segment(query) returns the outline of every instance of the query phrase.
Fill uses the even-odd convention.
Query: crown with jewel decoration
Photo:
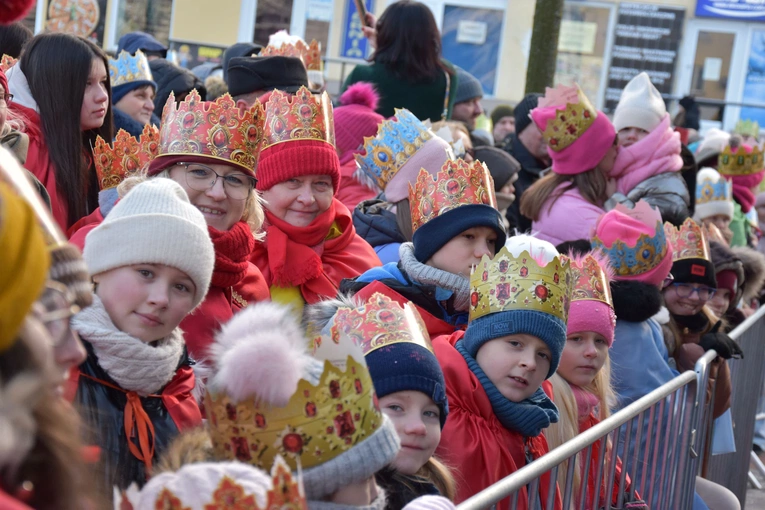
[[[272,45],[269,45],[262,49],[258,55],[259,57],[272,56],[278,56],[293,57],[301,59],[307,71],[323,71],[323,62],[321,56],[321,43],[313,39],[310,44],[306,44],[303,40],[299,40],[293,44],[284,43],[277,47]]]
[[[377,134],[372,137],[364,137],[364,153],[354,155],[358,165],[371,179],[375,180],[380,189],[385,189],[386,186],[396,174],[434,135],[416,116],[406,109],[396,109],[394,117],[384,121],[379,125]]]
[[[655,225],[654,235],[641,234],[633,247],[619,239],[615,240],[611,246],[607,247],[604,242],[595,235],[592,239],[591,243],[593,250],[602,252],[609,260],[615,275],[621,277],[629,277],[641,275],[654,269],[661,264],[668,251],[668,246],[666,236],[663,227],[660,213],[654,209],[646,202],[641,200],[631,209],[619,204],[613,209],[639,220],[648,226]]]
[[[469,320],[471,321],[489,314],[514,310],[535,310],[555,316],[566,323],[573,283],[569,269],[569,262],[558,255],[544,265],[539,264],[528,251],[524,250],[518,256],[514,256],[505,246],[492,259],[485,255],[472,274],[470,281],[470,297]]]
[[[709,178],[703,178],[702,172],[699,172],[699,178],[696,184],[696,204],[699,205],[722,201],[727,202],[732,202],[733,198],[732,183],[722,178],[713,179]]]
[[[487,205],[497,209],[493,180],[489,171],[485,164],[479,161],[468,163],[461,159],[453,160],[447,160],[436,175],[432,176],[424,169],[420,170],[414,185],[409,184],[409,195],[413,232],[417,231],[422,225],[443,214],[456,208],[467,205]]]
[[[148,81],[153,82],[153,77],[146,56],[138,49],[134,56],[124,50],[119,54],[117,59],[109,58],[109,71],[112,88],[125,84],[138,81]]]
[[[569,87],[560,84],[554,88],[546,88],[545,96],[539,99],[538,109],[553,107],[556,108],[555,116],[547,121],[546,125],[542,132],[543,137],[547,144],[553,151],[558,152],[570,146],[594,123],[598,113],[588,99],[577,85]]]
[[[257,101],[247,110],[242,113],[228,92],[214,101],[203,101],[195,88],[177,105],[172,91],[163,109],[160,134],[160,144],[158,158],[166,156],[202,155],[235,165],[254,176],[263,140],[264,113],[262,105]]]
[[[765,170],[765,163],[762,150],[757,146],[752,147],[751,152],[747,152],[746,148],[742,145],[738,146],[735,151],[729,144],[718,157],[718,172],[723,175],[736,176],[742,176],[760,173]]]
[[[137,174],[157,155],[159,147],[159,131],[155,126],[146,124],[138,140],[123,129],[119,130],[112,145],[108,143],[98,135],[93,149],[94,161],[100,189],[103,190],[116,187],[126,178]]]
[[[596,257],[591,254],[588,254],[580,259],[570,259],[570,270],[573,282],[573,288],[571,297],[571,301],[599,301],[608,305],[613,308],[613,300],[610,287],[608,274]]]
[[[4,53],[0,59],[0,69],[5,73],[18,62],[18,59]]]
[[[679,229],[667,221],[664,225],[664,230],[667,238],[673,249],[673,262],[685,259],[703,259],[711,262],[709,245],[705,230],[691,218],[687,218],[683,223]]]
[[[302,378],[298,383],[296,391],[285,406],[279,407],[253,399],[247,399],[235,404],[226,394],[215,394],[208,388],[205,405],[211,425],[210,433],[216,458],[237,460],[261,467],[271,466],[277,455],[282,455],[294,471],[300,465],[304,469],[312,468],[335,458],[371,436],[384,424],[384,418],[379,408],[373,384],[362,353],[342,323],[333,325],[313,340],[314,357],[324,363],[322,374],[316,384]]]
[[[739,134],[743,136],[749,136],[754,138],[758,138],[760,133],[760,127],[758,122],[747,119],[745,120],[739,120],[736,125],[733,131],[734,133]]]
[[[303,85],[294,95],[277,90],[273,91],[265,104],[264,149],[285,142],[304,140],[316,140],[326,142],[334,147],[335,143],[333,112],[331,101],[326,91],[320,95],[314,95]]]

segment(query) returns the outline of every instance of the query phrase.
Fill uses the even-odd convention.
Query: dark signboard
[[[623,88],[633,77],[643,71],[648,73],[654,86],[663,94],[672,94],[675,69],[686,9],[676,7],[636,3],[622,3],[619,7],[605,97],[605,111],[611,113],[618,102]]]

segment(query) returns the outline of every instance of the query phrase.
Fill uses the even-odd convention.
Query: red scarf
[[[249,227],[245,222],[240,221],[227,231],[220,231],[208,226],[209,233],[214,246],[216,259],[211,282],[211,286],[223,288],[232,287],[242,281],[247,274],[248,264],[248,259],[255,245],[255,240]]]
[[[350,211],[335,198],[327,211],[318,215],[308,227],[296,227],[276,217],[266,209],[266,240],[262,243],[256,243],[251,260],[261,271],[269,286],[274,285],[282,287],[299,287],[303,297],[309,305],[324,298],[336,296],[341,279],[358,276],[368,269],[381,264],[373,249],[356,234]],[[341,234],[334,239],[325,239],[334,223]]]

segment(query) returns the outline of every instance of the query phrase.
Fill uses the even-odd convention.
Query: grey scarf
[[[451,273],[427,265],[420,262],[415,258],[413,244],[410,242],[401,244],[399,251],[400,260],[403,268],[407,275],[414,281],[420,284],[427,285],[432,285],[453,292],[454,296],[454,301],[453,305],[456,311],[460,312],[464,312],[468,311],[470,299],[469,279],[461,275]]]

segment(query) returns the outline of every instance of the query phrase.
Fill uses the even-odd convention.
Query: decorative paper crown
[[[556,113],[555,118],[548,120],[542,134],[549,147],[554,151],[558,152],[566,148],[576,141],[593,123],[598,113],[581,90],[577,85],[569,87],[559,84],[556,88],[552,89],[548,87],[544,97],[539,99],[538,108],[557,107],[565,105],[565,109],[558,109]]]
[[[273,509],[288,510],[307,510],[307,502],[302,487],[301,479],[295,480],[288,465],[278,455],[271,470],[272,486],[266,493],[266,504],[260,507],[254,494],[247,495],[244,487],[236,480],[229,476],[223,476],[211,497],[211,501],[206,501],[197,506],[206,510],[228,510],[232,509],[253,510],[269,510]],[[186,510],[190,509],[182,502],[192,499],[198,502],[201,497],[208,497],[198,493],[177,495],[167,488],[163,488],[152,507],[164,510]],[[115,509],[126,510],[137,510],[142,507],[135,507],[140,501],[140,495],[134,483],[127,491],[118,492],[115,487]]]
[[[194,88],[180,104],[176,106],[174,93],[172,91],[163,109],[161,126],[159,156],[172,155],[202,155],[218,159],[238,166],[249,173],[254,174],[263,140],[263,129],[264,115],[262,106],[257,100],[249,110],[242,113],[228,92],[211,103],[202,101],[198,92]]]
[[[159,131],[154,125],[146,124],[138,140],[130,135],[127,131],[120,128],[112,145],[108,143],[98,135],[93,151],[95,166],[99,184],[101,190],[112,188],[120,184],[125,178],[136,174],[157,155],[159,147]]]
[[[301,58],[307,70],[312,71],[322,71],[323,65],[321,54],[321,43],[313,39],[309,45],[302,41],[298,41],[294,44],[283,43],[281,46],[277,47],[270,45],[261,50],[258,56],[280,56]]]
[[[732,191],[732,183],[724,179],[720,178],[719,180],[715,181],[708,179],[702,179],[696,182],[696,205],[719,201],[732,202],[733,198]]]
[[[754,138],[758,138],[760,131],[760,127],[758,122],[747,119],[745,120],[739,120],[737,123],[733,132],[745,136],[750,136]]]
[[[413,232],[417,231],[421,226],[435,218],[453,209],[467,205],[488,205],[497,209],[493,180],[489,171],[485,164],[479,161],[467,163],[463,160],[459,159],[453,161],[449,160],[445,162],[441,169],[435,176],[431,176],[426,170],[420,169],[414,187],[409,183],[409,195]]]
[[[0,69],[4,72],[6,72],[18,62],[18,59],[8,55],[4,53],[0,59]]]
[[[609,249],[597,236],[593,236],[591,243],[594,250],[600,250],[608,258],[616,276],[627,277],[640,275],[652,270],[660,265],[666,255],[668,247],[660,213],[651,207],[647,202],[639,201],[632,210],[619,203],[614,209],[640,220],[647,225],[655,225],[655,232],[653,236],[646,234],[641,234],[634,246],[630,246],[621,240],[616,240]]]
[[[306,87],[302,86],[294,96],[278,90],[274,90],[265,105],[264,149],[283,142],[306,140],[316,140],[335,145],[334,123],[332,105],[327,92],[315,97]]]
[[[673,262],[685,259],[703,259],[711,262],[709,245],[705,231],[700,225],[690,218],[687,218],[683,223],[679,229],[667,221],[664,225],[664,230],[668,240],[673,248]]]
[[[313,340],[315,358],[324,361],[323,372],[316,386],[304,379],[299,381],[297,389],[286,406],[279,408],[259,403],[252,399],[235,404],[225,395],[214,395],[208,392],[205,405],[211,422],[210,432],[216,457],[251,463],[261,468],[271,466],[276,455],[283,455],[294,472],[299,465],[306,469],[322,464],[338,456],[369,437],[383,425],[383,417],[379,408],[371,377],[360,349],[346,332],[335,323],[326,334]]]
[[[743,146],[739,146],[734,153],[729,144],[718,157],[718,172],[723,175],[740,176],[755,174],[759,173],[765,170],[762,150],[758,146],[754,146],[749,154]]]
[[[540,266],[525,249],[518,257],[513,256],[506,247],[502,248],[492,260],[485,256],[472,274],[470,282],[471,290],[469,316],[470,321],[492,313],[514,310],[535,310],[552,315],[566,322],[573,283],[569,269],[569,262],[557,256],[545,266]]]
[[[116,60],[109,57],[109,69],[111,84],[112,88],[129,83],[139,81],[153,81],[153,77],[146,56],[138,49],[133,57],[128,51],[122,50]]]
[[[571,301],[591,301],[591,300],[603,302],[613,308],[613,300],[607,275],[598,261],[593,255],[587,254],[581,259],[581,263],[570,259],[570,271],[572,276],[573,286]]]
[[[376,136],[364,138],[364,153],[354,155],[358,165],[370,178],[375,180],[380,189],[384,189],[393,177],[428,140],[432,139],[434,135],[416,116],[406,109],[396,109],[394,117],[380,123]]]
[[[354,309],[348,308],[340,308],[335,316],[334,323],[337,330],[341,333],[353,339],[356,344],[361,347],[364,355],[387,345],[404,342],[417,344],[433,353],[433,349],[427,329],[420,315],[412,303],[408,302],[402,307],[399,303],[380,293],[374,293],[364,304]]]

